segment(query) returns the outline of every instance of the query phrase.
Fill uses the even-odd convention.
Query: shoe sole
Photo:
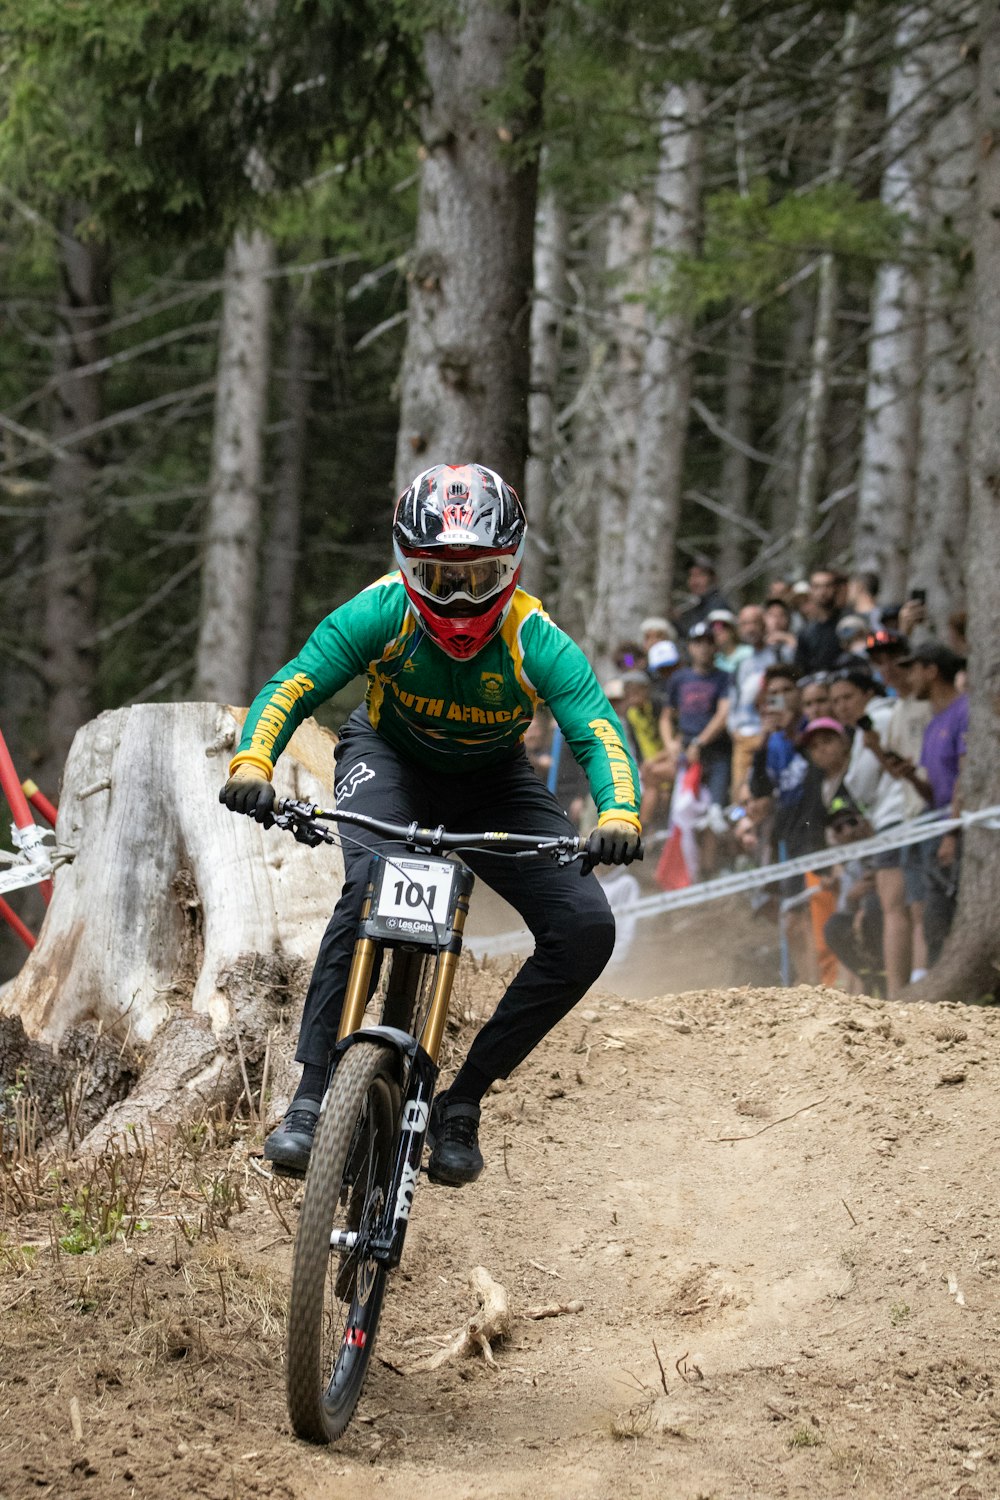
[[[272,1174],[290,1178],[305,1179],[308,1163],[304,1166],[299,1166],[283,1162],[271,1160]]]
[[[427,1175],[429,1183],[455,1188],[459,1188],[477,1181],[484,1169],[485,1162],[470,1173],[460,1174],[456,1172],[451,1173],[434,1166],[433,1162],[428,1162]]]
[[[273,1172],[279,1175],[286,1176],[305,1177],[311,1155],[307,1151],[303,1157],[300,1151],[293,1147],[286,1152],[272,1147],[269,1151],[266,1146],[263,1155],[265,1161],[271,1164]]]

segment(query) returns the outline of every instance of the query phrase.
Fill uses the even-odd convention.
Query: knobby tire
[[[365,1254],[365,1236],[383,1213],[399,1116],[399,1094],[390,1053],[381,1045],[364,1042],[349,1048],[340,1059],[316,1132],[296,1237],[288,1322],[286,1380],[289,1416],[298,1437],[323,1444],[339,1439],[349,1423],[363,1388],[381,1314],[387,1271]],[[354,1229],[360,1234],[356,1249],[345,1255],[329,1248],[333,1229]]]

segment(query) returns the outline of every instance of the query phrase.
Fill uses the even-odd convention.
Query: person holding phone
[[[952,816],[960,810],[960,780],[965,757],[969,715],[969,696],[959,689],[959,680],[965,669],[965,659],[940,642],[931,641],[916,646],[904,659],[911,667],[914,696],[929,705],[932,715],[924,734],[916,786],[924,790],[930,804],[942,816]],[[936,962],[954,917],[960,876],[961,836],[953,831],[923,844],[925,881],[925,927],[929,963]]]

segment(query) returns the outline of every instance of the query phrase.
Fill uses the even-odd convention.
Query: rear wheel
[[[358,1043],[342,1054],[326,1099],[311,1155],[296,1240],[289,1311],[286,1382],[289,1414],[298,1437],[324,1443],[338,1438],[348,1425],[362,1390],[375,1340],[385,1289],[386,1271],[370,1254],[370,1240],[384,1214],[400,1107],[392,1055],[378,1044]],[[331,1234],[339,1232],[354,1236],[348,1247],[331,1248]]]

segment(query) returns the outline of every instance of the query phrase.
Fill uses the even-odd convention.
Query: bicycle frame
[[[475,877],[467,865],[455,859],[445,922],[429,921],[397,923],[393,929],[380,916],[380,892],[387,868],[399,869],[399,861],[374,852],[371,861],[355,947],[346,987],[334,1056],[362,1041],[377,1041],[397,1054],[403,1091],[398,1138],[385,1211],[375,1233],[366,1240],[367,1253],[389,1270],[399,1265],[422,1157],[438,1071],[438,1060]],[[400,843],[409,852],[439,865],[444,854],[469,847],[521,857],[549,856],[562,865],[571,863],[581,852],[579,839],[572,836],[537,837],[498,831],[469,834],[449,834],[443,827],[423,828],[417,823],[397,826],[363,814],[322,808],[288,799],[276,804],[274,821],[304,843],[336,842],[337,836],[315,821],[329,819],[359,826]],[[363,1026],[377,951],[383,948],[422,948],[436,955],[434,988],[419,1036],[396,1025]],[[352,1250],[357,1238],[353,1231],[334,1231],[330,1249]]]

